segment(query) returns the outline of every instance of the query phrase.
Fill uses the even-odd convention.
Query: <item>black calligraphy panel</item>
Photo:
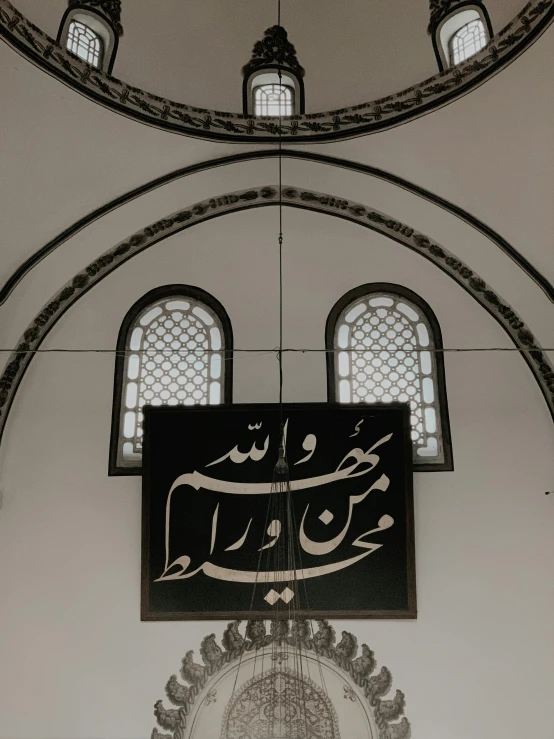
[[[216,407],[146,407],[143,467],[143,547],[142,618],[150,620],[268,617],[282,614],[284,605],[315,617],[414,618],[416,614],[411,449],[408,405],[376,405],[285,404],[281,418],[277,404]],[[283,423],[290,476],[290,499],[277,490],[272,483]]]

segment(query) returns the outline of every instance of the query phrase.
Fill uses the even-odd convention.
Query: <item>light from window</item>
[[[436,458],[442,454],[441,443],[440,414],[432,329],[419,309],[400,295],[376,293],[348,305],[335,326],[335,373],[338,400],[342,403],[408,402],[411,410],[411,434],[414,450],[414,458]]]
[[[123,458],[131,461],[142,454],[143,416],[141,409],[143,405],[216,405],[221,403],[222,395],[224,345],[223,330],[218,318],[206,305],[188,298],[175,297],[162,300],[149,306],[141,312],[127,333],[121,416],[121,439]]]
[[[451,64],[456,65],[466,60],[471,57],[486,46],[487,40],[484,24],[479,18],[468,23],[458,30],[451,38],[449,43]]]
[[[276,117],[289,116],[293,114],[293,100],[294,92],[292,88],[285,84],[265,84],[254,87],[254,114],[258,116],[272,116]]]
[[[86,25],[78,21],[74,20],[70,23],[67,42],[67,49],[79,57],[93,66],[99,68],[100,66],[102,50],[102,41],[100,37]]]

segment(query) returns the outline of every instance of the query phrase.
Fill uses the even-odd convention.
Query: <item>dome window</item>
[[[450,61],[452,66],[459,64],[472,56],[484,47],[487,42],[486,32],[483,22],[479,19],[475,19],[466,24],[452,36],[449,42]]]
[[[58,33],[57,40],[58,44],[87,63],[103,72],[110,74],[112,70],[119,41],[119,37],[124,33],[120,22],[121,4],[120,0],[69,0],[68,7],[63,16]]]
[[[98,34],[93,31],[83,23],[74,20],[70,23],[67,41],[67,49],[88,63],[95,67],[100,68],[103,56],[103,44],[101,39]]]
[[[252,84],[253,110],[254,115],[259,116],[272,116],[276,117],[289,116],[293,115],[295,111],[295,90],[293,81],[288,76],[272,73],[262,73],[255,77]]]
[[[456,0],[449,0],[438,4],[436,0],[431,0],[431,22],[428,30],[432,34],[434,48],[440,70],[442,71],[460,64],[469,59],[488,44],[493,34],[490,18],[484,5],[480,2],[468,2]]]
[[[287,33],[282,26],[274,26],[265,31],[264,39],[254,45],[251,61],[243,67],[243,111],[245,115],[267,116],[278,117],[304,114],[304,86],[303,82],[304,70],[297,61],[295,47],[289,42]]]

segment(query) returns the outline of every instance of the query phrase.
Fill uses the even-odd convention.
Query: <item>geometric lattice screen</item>
[[[341,313],[334,329],[336,399],[342,403],[408,402],[411,410],[411,432],[414,462],[444,463],[436,363],[432,330],[421,310],[404,297],[389,293],[373,293],[351,303]]]
[[[142,452],[142,406],[146,404],[155,405],[216,405],[222,403],[224,374],[222,365],[225,350],[222,326],[216,313],[199,301],[181,297],[166,297],[145,308],[137,317],[127,332],[121,403],[118,457],[120,463],[140,463]]]

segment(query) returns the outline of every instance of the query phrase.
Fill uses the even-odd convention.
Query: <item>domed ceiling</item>
[[[114,76],[157,95],[200,107],[237,112],[242,112],[242,67],[250,58],[252,46],[277,19],[277,1],[272,0],[122,0],[122,24],[124,29],[113,71]],[[388,0],[346,0],[323,3],[319,0],[282,0],[282,22],[306,72],[306,113],[358,104],[397,92],[437,74],[438,68],[427,28],[429,21],[429,0],[405,0],[401,3]],[[55,39],[67,0],[15,0],[14,4],[28,19]],[[486,0],[495,34],[509,23],[523,7],[522,0]]]

